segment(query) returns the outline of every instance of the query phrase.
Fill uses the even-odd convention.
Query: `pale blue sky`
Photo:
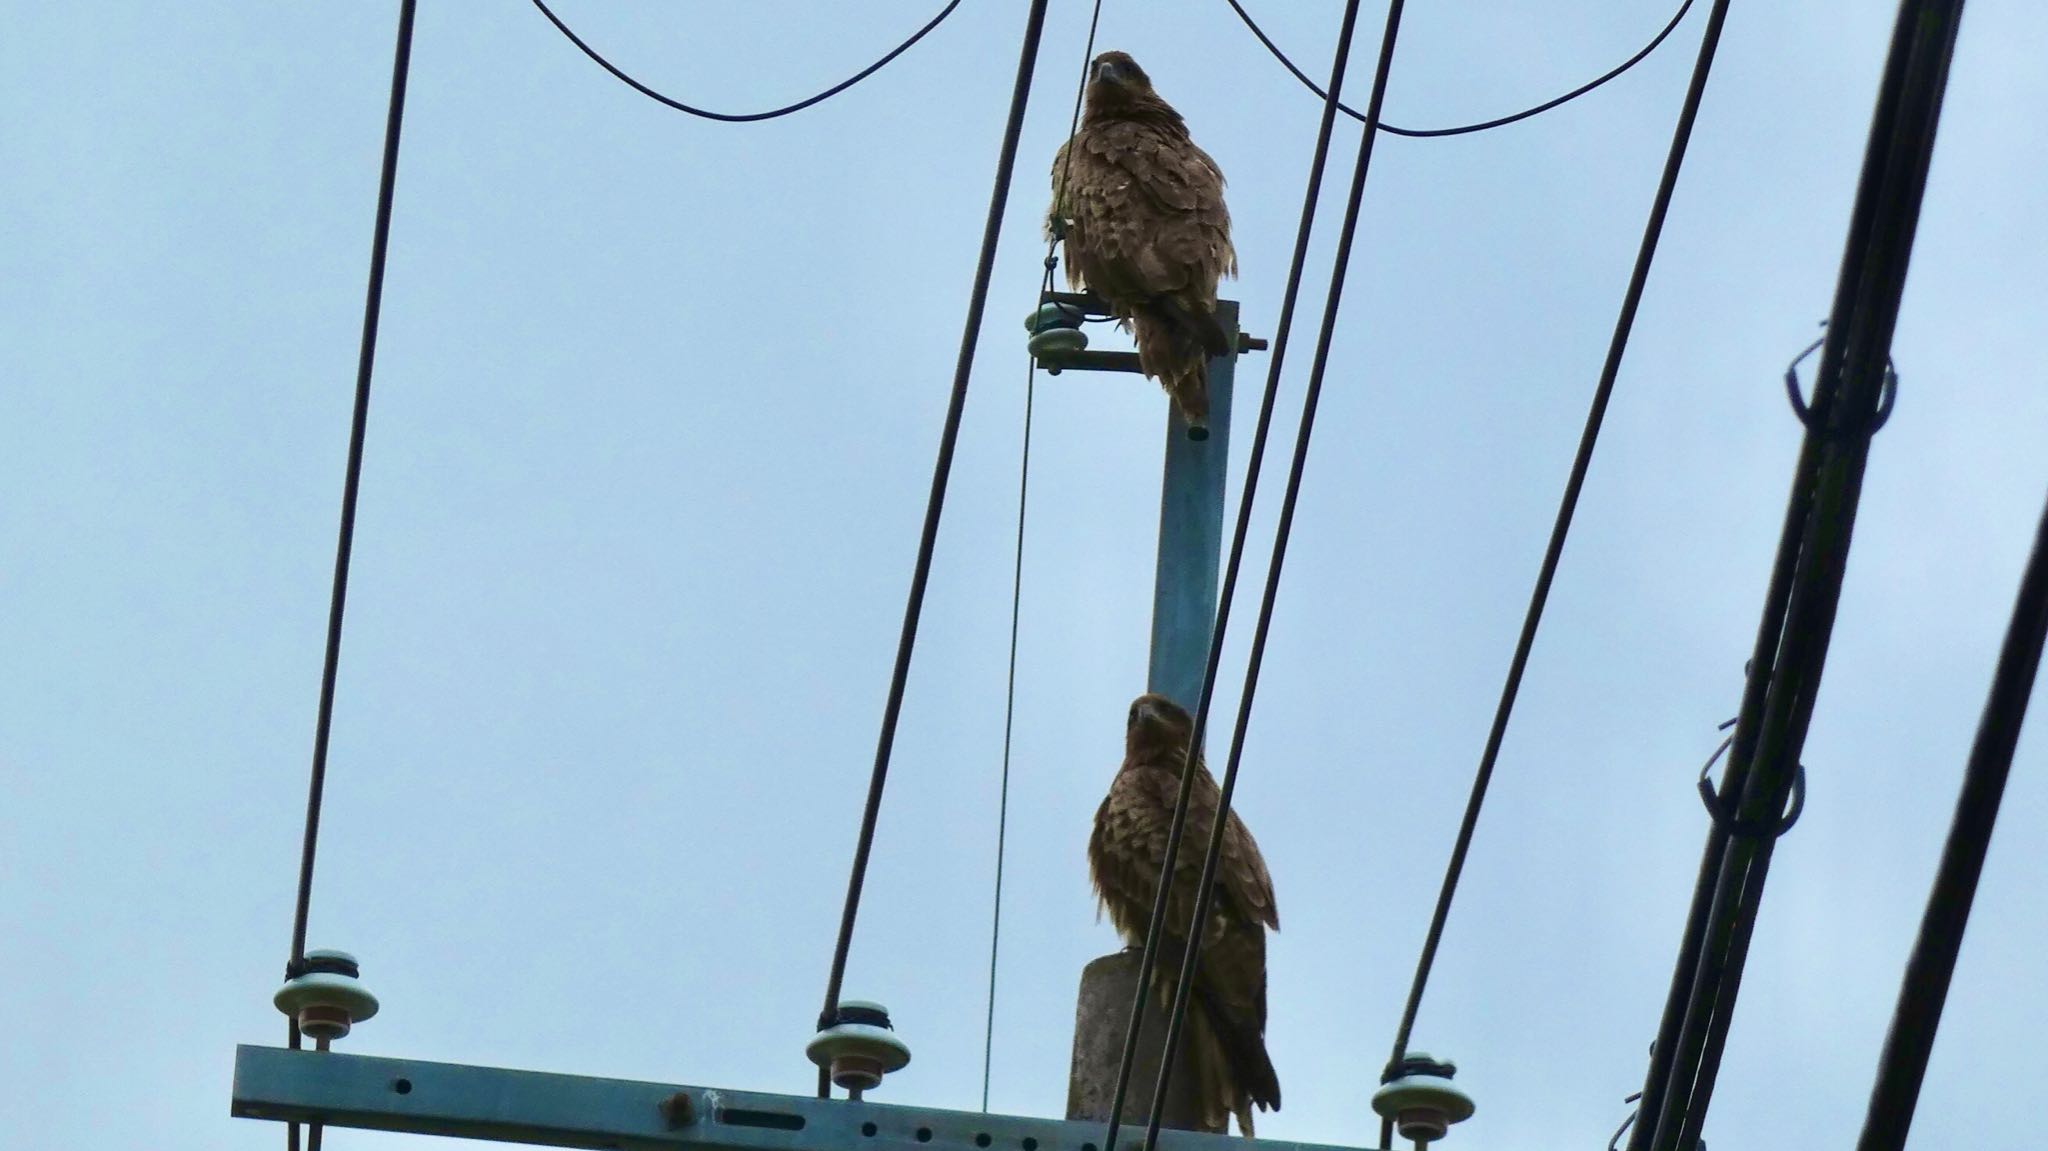
[[[831,945],[1026,7],[979,0],[872,81],[797,118],[735,127],[680,117],[602,75],[525,3],[425,0],[418,27],[311,942],[355,950],[386,1009],[343,1044],[352,1051],[799,1093]],[[286,948],[396,4],[253,4],[9,4],[0,53],[0,880],[0,1142],[27,1147],[276,1148],[278,1127],[226,1117],[233,1044],[283,1040],[270,1000]],[[1238,796],[1287,911],[1272,950],[1272,1047],[1287,1101],[1260,1134],[1363,1146],[1376,1132],[1369,1104],[1698,43],[1703,9],[1639,70],[1566,110],[1476,138],[1381,141]],[[1447,1145],[1474,1151],[1602,1146],[1640,1081],[1706,826],[1691,780],[1736,703],[1798,440],[1777,377],[1828,307],[1893,5],[1735,4],[1664,243],[1415,1041],[1456,1061],[1481,1110]],[[1812,794],[1774,867],[1707,1137],[1720,1149],[1851,1140],[2048,475],[2048,392],[2041,387],[2048,10],[2022,0],[1977,0],[1966,17],[1895,351],[1905,390],[1875,449],[1828,673],[1806,753]],[[1036,292],[1045,165],[1065,131],[1088,5],[1053,4],[847,992],[888,1002],[916,1060],[876,1098],[960,1109],[977,1103],[1023,359],[1020,322]],[[1083,845],[1144,671],[1163,397],[1138,379],[1073,374],[1039,383],[993,1107],[1059,1114],[1078,970],[1116,944],[1087,891]],[[2033,1146],[2027,1100],[2048,1075],[2048,996],[2039,991],[2048,758],[2038,715],[2021,751],[1920,1112],[1919,1145]],[[1271,333],[1318,108],[1215,1],[1106,0],[1100,44],[1135,53],[1230,176],[1247,329]],[[561,1],[558,11],[626,68],[681,98],[732,110],[781,104],[844,77],[928,17],[937,0],[852,4]],[[1554,95],[1634,51],[1670,14],[1663,2],[1410,4],[1386,115],[1416,126],[1488,117]],[[1264,0],[1251,6],[1310,71],[1326,70],[1336,0]],[[1368,5],[1352,88],[1362,100],[1383,10]],[[1281,427],[1291,434],[1310,343],[1290,355]],[[1339,193],[1308,277],[1321,299]],[[338,1132],[333,1148],[426,1142]]]

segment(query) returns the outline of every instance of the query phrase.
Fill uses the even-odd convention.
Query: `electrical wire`
[[[401,0],[383,149],[339,526],[302,840],[287,977],[294,977],[305,956],[312,886],[327,769],[334,702],[374,364],[417,0]],[[296,1017],[288,1023],[288,1044],[295,1051],[303,1046]],[[299,1126],[295,1121],[287,1126],[287,1145],[295,1151],[299,1144]],[[316,1122],[308,1127],[311,1151],[318,1151],[321,1128]]]
[[[1055,253],[1063,238],[1065,221],[1062,214],[1066,189],[1072,162],[1072,144],[1077,134],[1086,91],[1092,70],[1094,45],[1096,41],[1103,0],[1095,0],[1082,56],[1081,76],[1077,84],[1070,116],[1070,128],[1067,142],[1060,155],[1061,170],[1055,187],[1056,195],[1047,229],[1050,233],[1044,265],[1045,270],[1043,290],[1050,292],[1054,287]],[[1091,322],[1085,316],[1082,322]]]
[[[1642,298],[1716,53],[1728,2],[1719,0],[1712,6],[1651,209],[1578,446],[1445,873],[1383,1079],[1397,1073],[1406,1051],[1483,805],[1542,618]],[[1383,1124],[1382,1147],[1391,1143],[1391,1123]]]
[[[1977,888],[2048,635],[2048,510],[2043,510],[1965,772],[1954,816],[1885,1042],[1858,1151],[1899,1151],[1904,1147]]]
[[[953,13],[962,0],[950,0],[940,12],[905,40],[876,61],[847,79],[821,92],[791,104],[762,112],[748,113],[724,113],[693,106],[665,95],[636,79],[612,63],[569,28],[542,0],[531,1],[553,26],[587,56],[616,78],[643,95],[675,110],[704,119],[733,123],[759,122],[774,119],[807,109],[849,89],[887,65],[917,43]]]
[[[1768,826],[1778,821],[1791,791],[1823,674],[1873,431],[1884,392],[1889,347],[1895,329],[1961,14],[1961,0],[1901,0],[1877,100],[1791,495],[1720,796],[1737,826]],[[1668,1151],[1696,1144],[1711,1098],[1776,838],[1771,833],[1734,835],[1718,819],[1712,828],[1652,1059],[1630,1151]]]
[[[906,685],[967,391],[990,283],[1048,1],[1033,0],[1029,11],[979,255],[910,588],[845,899],[818,1027],[823,1030],[834,1023]],[[829,1098],[831,1086],[827,1070],[819,1068],[818,1097]]]
[[[997,836],[981,1101],[981,1111],[986,1112],[989,1106],[1006,835],[1018,649],[1021,611],[1021,597],[1036,368],[1036,359],[1028,357],[1019,476],[1019,489],[1002,753],[1001,764]]]
[[[1380,131],[1411,138],[1438,138],[1470,134],[1505,126],[1542,114],[1591,92],[1626,72],[1653,53],[1676,28],[1692,6],[1693,0],[1683,0],[1676,13],[1648,44],[1631,57],[1602,75],[1558,97],[1515,113],[1485,121],[1445,128],[1413,129],[1380,123]],[[1320,98],[1326,98],[1324,91],[1302,72],[1252,18],[1238,0],[1225,0],[1245,25],[1276,59],[1306,87]],[[1365,121],[1367,116],[1340,104],[1340,110],[1355,120]]]
[[[1142,1028],[1165,915],[1169,880],[1173,875],[1190,799],[1196,760],[1200,753],[1247,539],[1286,352],[1288,347],[1335,121],[1336,95],[1326,99],[1308,173],[1293,251],[1275,331],[1270,343],[1267,378],[1250,447],[1237,518],[1225,567],[1201,688],[1194,712],[1188,752],[1164,850],[1161,876],[1150,915],[1104,1141],[1106,1151],[1114,1150]],[[1339,34],[1332,70],[1331,92],[1339,93],[1347,66],[1360,0],[1348,0]]]
[[[1404,9],[1403,0],[1393,0],[1388,9],[1368,103],[1371,116],[1363,132],[1339,232],[1315,350],[1305,390],[1294,449],[1279,510],[1263,593],[1253,632],[1242,691],[1192,913],[1173,1007],[1169,1014],[1146,1140],[1147,1151],[1156,1147],[1164,1103],[1193,990],[1195,972],[1203,945],[1208,914],[1215,892],[1215,878],[1282,575],[1327,368],[1378,131],[1374,127],[1383,104]],[[1326,116],[1336,99],[1326,100]]]
[[[1033,409],[1037,363],[1035,357],[1027,357],[1027,381],[1020,468],[1018,521],[1013,578],[1013,595],[999,807],[997,854],[986,1021],[981,1107],[985,1113],[989,1105],[1004,858],[1021,598],[1021,587]],[[1063,189],[1071,161],[1071,142],[1077,133],[1083,98],[1087,86],[1103,0],[1095,0],[1082,56],[1082,67],[1070,117],[1069,147],[1064,156],[1060,185]],[[1059,237],[1049,239],[1041,291],[1052,291]]]

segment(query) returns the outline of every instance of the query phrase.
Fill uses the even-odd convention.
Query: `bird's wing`
[[[1139,224],[1140,243],[1132,245],[1132,257],[1146,286],[1152,293],[1192,291],[1194,297],[1213,307],[1216,283],[1223,276],[1236,274],[1236,257],[1230,237],[1230,220],[1223,196],[1224,177],[1212,157],[1189,140],[1143,125],[1113,125],[1123,131],[1103,131],[1093,138],[1105,151],[1104,159],[1123,172],[1128,189],[1124,213]]]
[[[1091,856],[1108,855],[1107,867],[1098,865],[1097,885],[1107,901],[1120,896],[1143,907],[1136,914],[1137,931],[1142,933],[1150,914],[1180,782],[1177,765],[1154,764],[1128,767],[1120,772],[1097,816],[1095,839],[1106,851],[1091,846]],[[1277,907],[1267,867],[1248,831],[1233,812],[1227,823],[1216,879],[1225,898],[1213,903],[1204,942],[1213,940],[1228,919],[1238,919],[1277,928]],[[1175,880],[1167,908],[1167,931],[1183,936],[1194,909],[1194,898],[1220,794],[1207,770],[1200,770],[1194,782],[1182,843],[1175,859]]]

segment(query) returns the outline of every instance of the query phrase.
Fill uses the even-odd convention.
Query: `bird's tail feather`
[[[1190,306],[1170,295],[1157,298],[1158,309],[1180,327],[1190,332],[1210,357],[1227,355],[1231,351],[1228,336],[1212,310]]]
[[[1208,414],[1207,353],[1201,334],[1164,310],[1149,307],[1139,310],[1132,318],[1132,329],[1143,371],[1148,376],[1157,379],[1174,400],[1189,429],[1206,428]]]
[[[1253,1108],[1279,1110],[1280,1087],[1263,1039],[1263,986],[1256,1011],[1248,1004],[1228,1004],[1206,985],[1205,972],[1198,969],[1183,1030],[1186,1065],[1202,1110],[1200,1120],[1206,1130],[1227,1133],[1231,1117],[1237,1120],[1240,1135],[1254,1136]],[[1161,941],[1165,945],[1152,981],[1154,1000],[1163,1005],[1173,1004],[1182,954],[1177,941]]]

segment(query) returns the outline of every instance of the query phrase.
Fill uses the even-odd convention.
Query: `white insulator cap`
[[[377,998],[359,981],[359,968],[354,956],[344,951],[326,949],[307,951],[303,959],[290,967],[291,977],[274,995],[273,1002],[285,1014],[296,1017],[301,1034],[317,1039],[334,1040],[348,1035],[352,1025],[376,1015],[379,1005]]]
[[[910,1060],[910,1050],[893,1032],[885,1006],[868,1001],[846,1000],[839,1003],[834,1024],[818,1032],[807,1044],[806,1053],[815,1064],[827,1069],[833,1083],[850,1091],[866,1091],[879,1085],[886,1074],[904,1067]]]
[[[1443,1138],[1450,1125],[1468,1119],[1476,1109],[1474,1101],[1451,1082],[1457,1067],[1448,1061],[1438,1061],[1423,1053],[1413,1052],[1403,1059],[1396,1077],[1377,1090],[1372,1099],[1373,1110],[1381,1116],[1392,1120],[1402,1136],[1425,1144]]]

